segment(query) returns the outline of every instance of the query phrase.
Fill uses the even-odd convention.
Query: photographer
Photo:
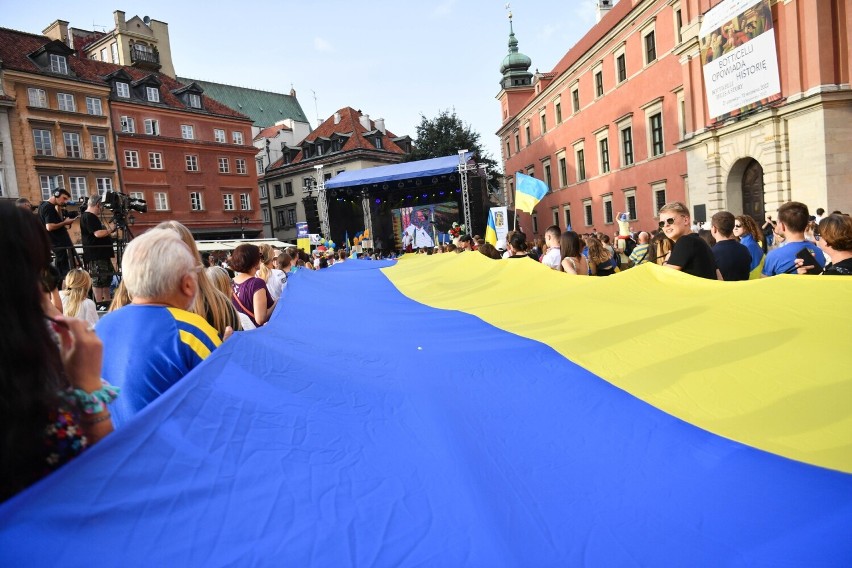
[[[110,286],[114,272],[112,261],[114,256],[112,235],[118,231],[114,223],[110,223],[105,228],[100,218],[103,210],[103,204],[101,195],[95,194],[88,199],[88,206],[80,218],[80,226],[83,249],[83,258],[92,277],[94,297],[96,303],[108,301],[110,294]]]
[[[67,228],[76,220],[76,216],[64,215],[59,211],[71,200],[71,195],[67,190],[59,188],[55,190],[47,201],[41,203],[38,209],[39,218],[48,231],[54,255],[54,264],[59,271],[62,280],[71,268],[75,267],[72,263],[73,245]]]

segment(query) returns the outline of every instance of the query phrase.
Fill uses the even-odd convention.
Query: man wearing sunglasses
[[[659,214],[659,226],[663,233],[675,243],[670,256],[664,266],[685,272],[692,275],[704,278],[722,280],[721,274],[717,268],[714,256],[710,247],[703,239],[691,230],[690,214],[686,206],[680,202],[671,202],[661,208]]]

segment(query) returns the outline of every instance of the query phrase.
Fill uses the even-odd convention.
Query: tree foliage
[[[480,143],[480,134],[459,118],[454,110],[442,110],[434,119],[428,119],[421,113],[421,122],[416,127],[416,134],[415,147],[405,161],[410,161],[455,155],[462,149],[467,149],[475,153],[477,163],[488,165],[489,177],[493,179],[497,173],[497,164],[491,156],[484,151]]]

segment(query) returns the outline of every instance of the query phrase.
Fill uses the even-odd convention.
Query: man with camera
[[[45,226],[48,232],[54,253],[54,263],[60,274],[60,282],[65,276],[72,267],[72,259],[74,254],[73,245],[67,228],[74,223],[77,216],[63,211],[64,206],[71,200],[71,195],[67,190],[59,188],[55,190],[47,201],[41,203],[38,209],[38,214],[41,221]]]
[[[92,278],[95,303],[104,302],[110,300],[110,286],[114,272],[112,261],[114,256],[112,235],[116,233],[117,229],[113,221],[105,228],[100,218],[103,210],[103,203],[101,194],[94,194],[88,200],[88,206],[80,218],[80,226],[83,249],[83,259]]]

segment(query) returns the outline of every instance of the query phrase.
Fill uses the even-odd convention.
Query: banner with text
[[[710,118],[714,120],[721,120],[754,109],[780,97],[780,83],[775,39],[769,0],[725,0],[705,14],[699,33],[705,86]]]

